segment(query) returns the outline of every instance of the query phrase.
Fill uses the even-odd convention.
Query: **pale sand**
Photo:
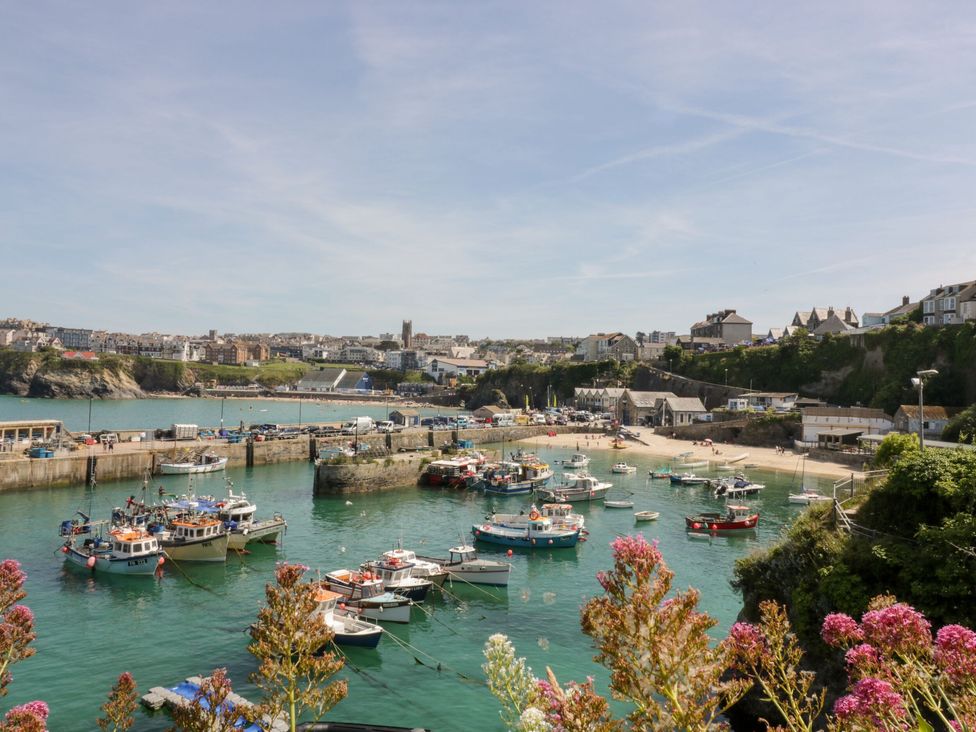
[[[540,448],[549,446],[575,450],[578,445],[581,452],[586,453],[596,450],[611,451],[619,455],[619,460],[633,463],[636,457],[645,458],[650,462],[666,463],[679,454],[692,452],[680,462],[708,460],[712,469],[723,463],[726,459],[748,453],[748,457],[734,465],[754,464],[762,469],[791,473],[803,469],[807,474],[835,478],[848,477],[859,470],[845,464],[809,459],[801,460],[800,456],[788,450],[784,453],[778,453],[775,448],[756,447],[725,443],[714,443],[711,447],[699,445],[694,447],[690,440],[672,439],[654,434],[648,429],[639,430],[641,440],[648,443],[647,447],[632,440],[626,440],[627,449],[618,450],[611,447],[611,438],[605,435],[567,433],[550,437],[543,435],[520,441]],[[712,448],[718,450],[720,454],[714,454]]]

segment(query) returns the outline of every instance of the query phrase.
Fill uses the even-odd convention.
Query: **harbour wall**
[[[229,467],[254,466],[315,459],[321,447],[347,445],[356,438],[348,436],[313,438],[304,436],[295,439],[229,444],[223,441],[155,441],[151,443],[121,443],[112,451],[105,451],[100,445],[56,455],[52,458],[30,458],[8,454],[0,454],[0,491],[18,490],[88,484],[93,469],[97,483],[119,480],[143,478],[147,471],[157,475],[159,464],[190,452],[205,449],[219,456],[227,456]],[[436,448],[451,440],[464,439],[480,444],[510,441],[542,435],[549,431],[587,431],[583,428],[539,425],[503,428],[451,431],[434,431],[426,429],[413,429],[391,434],[370,434],[359,437],[358,441],[369,445],[372,451],[396,453],[401,449]]]

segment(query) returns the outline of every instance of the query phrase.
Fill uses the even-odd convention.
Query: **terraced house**
[[[930,291],[929,295],[921,299],[923,323],[927,325],[946,325],[959,324],[969,321],[976,321],[976,280],[945,286],[940,286]]]

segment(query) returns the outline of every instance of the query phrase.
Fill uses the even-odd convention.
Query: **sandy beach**
[[[691,452],[684,461],[690,462],[704,460],[711,461],[713,468],[728,459],[748,453],[748,457],[736,464],[740,465],[751,464],[763,469],[792,473],[802,468],[799,455],[788,450],[782,453],[773,448],[747,446],[736,444],[714,443],[710,446],[694,445],[689,440],[673,439],[653,434],[650,429],[639,430],[640,437],[648,446],[631,440],[626,441],[627,449],[616,450],[611,447],[611,438],[602,434],[561,434],[551,437],[543,436],[531,438],[521,441],[536,446],[551,446],[575,450],[579,446],[580,451],[585,453],[597,450],[612,451],[620,455],[620,460],[633,463],[635,457],[659,460],[667,463],[678,454]],[[861,471],[844,464],[810,459],[806,459],[805,472],[811,475],[835,478],[842,478]]]

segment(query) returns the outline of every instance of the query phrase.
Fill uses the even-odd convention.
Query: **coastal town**
[[[0,732],[976,732],[976,218],[974,3],[899,3],[429,2],[170,3],[3,3],[0,15]]]

